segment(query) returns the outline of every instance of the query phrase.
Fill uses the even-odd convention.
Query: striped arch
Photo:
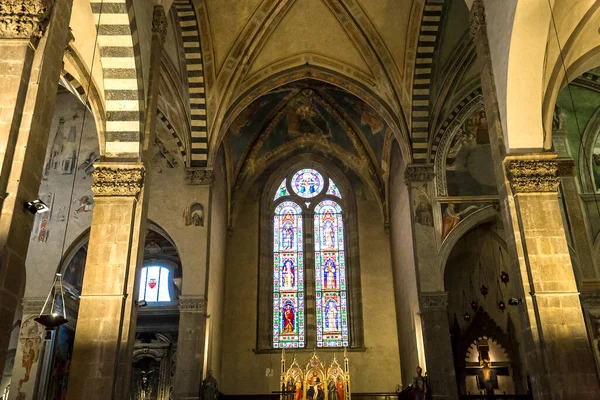
[[[190,148],[191,167],[204,167],[207,165],[208,153],[206,99],[205,85],[202,58],[202,52],[199,34],[199,28],[196,13],[191,0],[174,0],[173,5],[175,8],[181,32],[185,56],[191,119],[191,150]]]
[[[184,145],[181,139],[171,124],[168,119],[161,110],[157,109],[157,118],[164,124],[167,129],[171,134],[177,144],[180,153],[182,157],[184,163],[187,168],[188,162],[186,156],[186,150]]]
[[[85,105],[89,108],[89,104],[86,104],[87,96],[85,89],[77,80],[74,76],[67,72],[63,72],[60,77],[60,81],[61,85],[71,92],[74,95]]]
[[[106,115],[105,142],[105,155],[109,157],[130,158],[140,158],[140,143],[143,118],[144,100],[143,83],[137,79],[142,75],[139,60],[139,41],[133,7],[131,0],[90,0],[94,19],[97,23],[99,52],[103,71]]]
[[[438,35],[441,24],[442,15],[444,6],[444,0],[426,0],[423,13],[420,29],[415,62],[412,96],[412,126],[411,124],[412,140],[413,163],[426,163],[427,159],[429,128],[430,98],[430,86],[432,78],[433,62],[436,45],[438,41]]]
[[[450,125],[455,119],[458,114],[467,106],[470,105],[474,101],[478,102],[482,101],[482,92],[481,88],[477,88],[471,92],[461,100],[451,112],[446,119],[440,128],[435,134],[432,141],[431,147],[430,158],[430,162],[434,162],[439,145],[441,140],[448,129]]]

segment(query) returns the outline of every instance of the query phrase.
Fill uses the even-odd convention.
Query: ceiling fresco
[[[385,137],[388,127],[376,111],[361,100],[345,91],[324,83],[307,80],[302,82],[284,86],[255,100],[235,118],[228,130],[227,139],[234,171],[240,172],[246,160],[263,160],[283,146],[293,141],[309,141],[323,144],[327,147],[337,148],[349,155],[368,160],[379,168],[383,159],[383,150]]]

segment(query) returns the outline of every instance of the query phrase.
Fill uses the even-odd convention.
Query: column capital
[[[434,170],[432,164],[422,164],[424,165],[416,164],[410,164],[406,166],[404,175],[405,183],[408,184],[414,181],[431,181],[434,177]]]
[[[94,164],[95,169],[93,173],[93,177],[94,181],[91,188],[95,196],[135,196],[139,194],[143,185],[145,170],[143,164],[139,163],[100,162]]]
[[[481,31],[486,25],[484,5],[482,0],[475,0],[471,8],[470,17],[470,33],[473,40],[477,39]]]
[[[596,291],[594,292],[581,292],[580,294],[580,298],[582,305],[583,303],[584,308],[600,308],[600,291]]]
[[[0,39],[26,39],[37,38],[43,36],[51,10],[54,4],[54,0],[4,0],[0,2]]]
[[[165,44],[164,43],[166,38],[167,28],[168,25],[163,5],[155,5],[153,11],[152,30],[153,34],[155,34],[159,36],[161,43]]]
[[[559,163],[554,155],[547,156],[541,155],[538,157],[534,156],[526,158],[522,157],[507,157],[504,162],[507,174],[514,193],[533,193],[556,192],[560,183],[560,179],[558,175],[559,167]]]
[[[22,311],[23,315],[36,315],[40,314],[47,298],[39,297],[27,297],[22,299]]]
[[[205,313],[206,309],[206,298],[203,296],[192,296],[180,295],[178,303],[180,312]]]
[[[189,185],[211,185],[214,181],[214,174],[212,169],[202,168],[185,168],[185,183]]]
[[[420,294],[421,311],[436,310],[446,310],[448,305],[448,294],[445,292],[425,292]]]

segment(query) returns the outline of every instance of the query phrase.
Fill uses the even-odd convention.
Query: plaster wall
[[[173,240],[178,250],[182,265],[182,295],[205,295],[208,227],[205,214],[204,226],[185,225],[183,214],[185,209],[195,202],[202,204],[205,211],[208,210],[209,198],[209,190],[204,186],[185,185],[184,180],[184,174],[181,168],[159,168],[155,165],[152,169],[149,178],[150,192],[149,201],[148,218],[164,229]]]
[[[243,203],[237,204],[243,212],[237,213],[233,232],[228,245],[225,298],[225,313],[223,333],[223,370],[229,373],[221,378],[220,388],[224,394],[266,394],[278,389],[281,352],[277,351],[260,354],[255,353],[256,342],[259,248],[259,198],[248,196]],[[366,188],[357,203],[363,316],[364,324],[364,340],[366,351],[349,352],[349,357],[353,392],[393,392],[400,383],[400,363],[393,292],[391,261],[388,238],[384,231],[380,207]],[[329,363],[334,353],[341,357],[342,349],[317,352]],[[296,353],[300,364],[305,364],[309,359],[312,349]],[[293,357],[288,350],[288,365]]]
[[[50,130],[50,137],[44,164],[44,172],[39,191],[39,196],[50,208],[49,212],[36,214],[27,255],[26,266],[27,279],[24,297],[46,297],[61,259],[61,250],[64,242],[66,251],[71,243],[83,232],[90,227],[93,207],[92,193],[90,187],[92,182],[91,169],[86,169],[85,164],[92,154],[99,154],[97,135],[94,119],[90,111],[86,111],[83,105],[75,96],[63,89],[58,94]],[[82,131],[83,135],[79,159],[75,160]],[[71,196],[72,184],[75,188]]]
[[[390,182],[390,246],[391,250],[395,300],[399,341],[399,349],[401,356],[401,362],[402,382],[405,386],[411,383],[417,364],[424,368],[423,361],[419,359],[419,353],[417,339],[417,332],[420,332],[420,319],[417,314],[419,310],[415,259],[413,245],[413,236],[411,220],[411,210],[408,189],[403,179],[405,167],[401,161],[399,148],[395,145],[392,151]]]

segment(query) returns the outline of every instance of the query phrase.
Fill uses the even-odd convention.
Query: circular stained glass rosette
[[[292,190],[298,195],[304,198],[311,198],[319,194],[322,190],[324,186],[324,180],[322,175],[314,169],[302,169],[292,176]]]

